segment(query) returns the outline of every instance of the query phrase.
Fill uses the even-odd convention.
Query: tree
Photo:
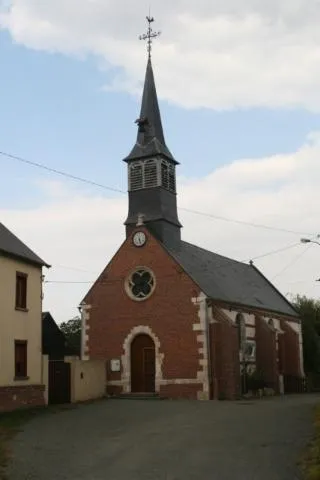
[[[80,356],[81,352],[81,318],[78,316],[73,318],[66,322],[63,322],[60,326],[61,331],[64,333],[68,345],[71,349],[75,351],[75,354]]]
[[[304,352],[304,365],[306,373],[320,373],[320,301],[302,296],[297,295],[293,302],[301,317],[302,321],[303,350]]]

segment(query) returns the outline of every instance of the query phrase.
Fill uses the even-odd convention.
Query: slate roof
[[[26,261],[26,262],[41,266],[51,267],[47,264],[9,230],[0,222],[0,254],[2,253],[9,256]]]
[[[171,160],[176,164],[178,163],[174,158],[166,145],[163,130],[160,111],[158,101],[151,59],[148,59],[143,92],[141,108],[139,120],[147,122],[144,125],[144,129],[138,129],[138,131],[136,143],[129,155],[123,160],[127,162],[145,157],[149,157],[160,154]]]
[[[262,274],[255,266],[247,264],[224,257],[186,242],[181,241],[180,247],[173,249],[169,249],[169,252],[206,295],[212,299],[236,305],[247,306],[295,317],[300,317],[290,303]]]
[[[55,321],[49,312],[42,312],[42,353],[49,356],[50,360],[57,360],[62,359],[66,356],[80,356],[80,344],[78,349],[72,348],[68,343],[64,334]]]

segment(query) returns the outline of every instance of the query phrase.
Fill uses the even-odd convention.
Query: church
[[[148,17],[148,57],[140,115],[137,121],[137,139],[130,153],[124,160],[128,170],[128,215],[125,221],[125,237],[117,252],[86,295],[80,306],[82,319],[82,359],[100,359],[106,362],[106,390],[109,395],[152,395],[169,398],[184,398],[205,400],[238,398],[249,389],[249,379],[259,375],[260,383],[278,393],[286,393],[292,382],[304,378],[301,325],[298,314],[290,303],[252,263],[248,264],[231,259],[189,243],[181,238],[181,228],[177,208],[176,168],[179,164],[166,144],[159,107],[151,58],[151,44],[154,34],[151,28],[152,19]]]

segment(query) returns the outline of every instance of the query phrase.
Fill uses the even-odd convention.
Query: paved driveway
[[[9,480],[223,480],[293,480],[299,478],[295,465],[296,459],[312,433],[312,407],[320,400],[319,396],[296,396],[253,402],[218,402],[110,400],[36,418],[24,427],[24,431],[15,438],[13,446],[13,459],[9,472]]]

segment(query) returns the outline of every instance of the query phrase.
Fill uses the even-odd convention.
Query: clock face
[[[133,237],[133,242],[135,246],[139,247],[143,246],[146,242],[146,236],[144,232],[136,232]]]

